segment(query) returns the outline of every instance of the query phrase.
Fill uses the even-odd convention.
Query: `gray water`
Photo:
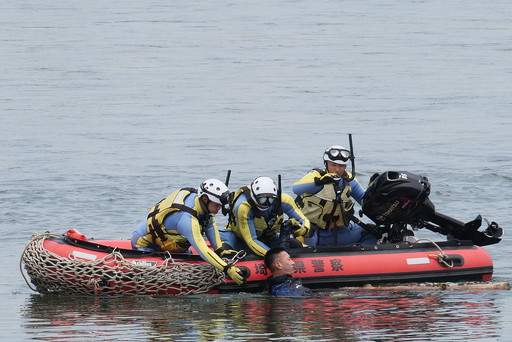
[[[126,238],[152,205],[179,186],[195,186],[208,177],[224,179],[227,169],[232,170],[231,187],[243,186],[259,175],[282,176],[284,191],[291,194],[291,185],[313,167],[320,167],[322,150],[333,144],[348,145],[347,133],[353,134],[357,176],[364,186],[375,171],[404,170],[428,176],[432,186],[431,198],[438,211],[467,222],[479,214],[502,225],[507,231],[511,226],[512,171],[511,116],[512,6],[509,1],[265,1],[261,2],[193,1],[2,1],[0,5],[0,163],[0,231],[4,240],[0,261],[0,337],[2,341],[158,341],[511,341],[511,291],[345,291],[341,296],[304,299],[289,299],[245,294],[181,297],[86,297],[41,295],[30,291],[19,271],[19,257],[32,232],[62,233],[72,227],[94,238]],[[509,235],[499,244],[486,247],[495,262],[494,281],[512,281]],[[444,239],[429,231],[418,231],[417,236]]]

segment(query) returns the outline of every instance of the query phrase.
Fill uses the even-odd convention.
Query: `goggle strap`
[[[208,194],[212,195],[217,198],[223,203],[223,197],[226,201],[229,197],[229,191],[227,191],[220,195],[220,196],[212,192],[207,189],[205,189],[201,184],[201,188],[203,192]],[[227,204],[226,202],[225,204]]]

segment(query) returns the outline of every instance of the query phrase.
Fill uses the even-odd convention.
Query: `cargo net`
[[[20,269],[27,284],[32,290],[42,293],[72,293],[122,295],[184,295],[206,293],[214,287],[224,282],[224,274],[209,264],[193,264],[182,262],[175,262],[169,254],[162,264],[153,266],[145,265],[137,265],[125,259],[119,251],[115,250],[110,254],[101,259],[90,261],[76,259],[73,254],[65,258],[48,251],[43,245],[44,241],[49,238],[61,237],[61,235],[46,233],[42,235],[34,232],[20,259]],[[27,281],[21,265],[24,265],[26,272],[30,278],[31,282]]]

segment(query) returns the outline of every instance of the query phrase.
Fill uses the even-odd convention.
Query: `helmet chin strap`
[[[209,204],[212,201],[207,197],[209,196],[205,196],[206,198],[206,204],[203,200],[203,198],[202,196],[199,200],[202,207],[207,213],[207,214],[211,214],[208,208]]]

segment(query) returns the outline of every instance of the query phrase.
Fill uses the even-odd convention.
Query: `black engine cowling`
[[[379,175],[372,180],[366,192],[362,208],[364,214],[378,224],[391,224],[406,220],[414,216],[415,212],[422,206],[427,199],[430,193],[430,183],[426,177],[403,171],[388,171]]]

